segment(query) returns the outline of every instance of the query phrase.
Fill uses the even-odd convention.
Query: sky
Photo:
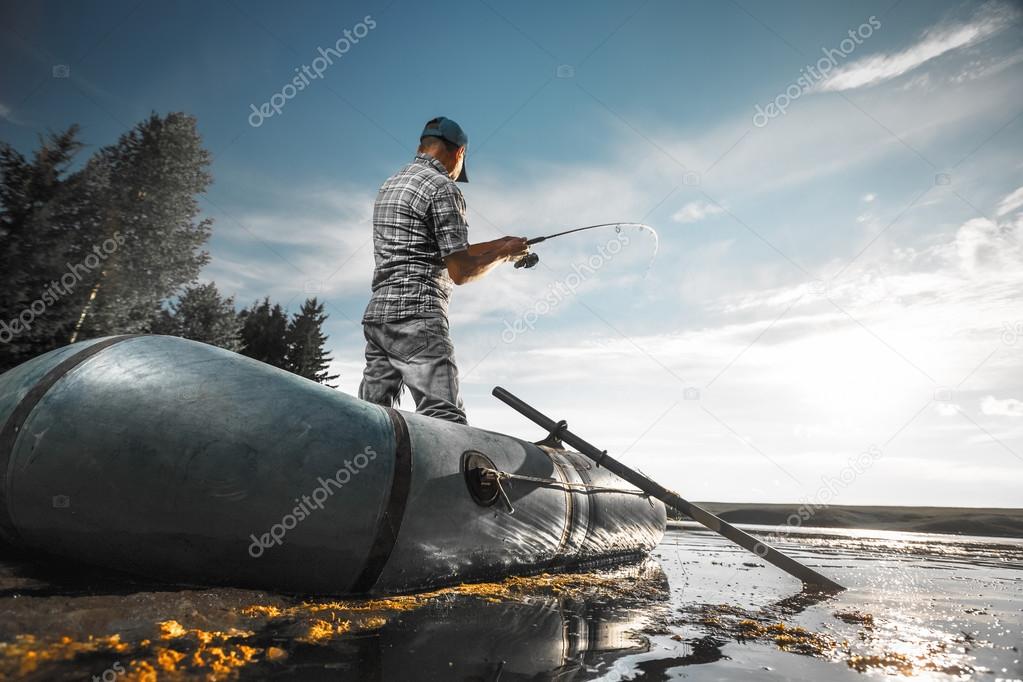
[[[266,295],[294,310],[310,295],[327,302],[329,343],[342,390],[354,394],[363,370],[361,315],[370,294],[372,203],[380,183],[412,157],[424,121],[441,114],[456,119],[468,133],[470,241],[513,235],[531,237],[592,223],[627,221],[648,223],[658,232],[595,230],[536,246],[541,264],[530,271],[505,267],[454,291],[449,311],[470,424],[535,440],[539,429],[489,395],[502,385],[602,448],[693,500],[1023,507],[1023,10],[1018,3],[897,0],[878,2],[495,2],[142,2],[0,4],[0,138],[29,154],[40,134],[78,123],[90,148],[109,144],[152,111],[192,113],[213,159],[214,185],[199,203],[215,227],[203,276],[244,306]]]

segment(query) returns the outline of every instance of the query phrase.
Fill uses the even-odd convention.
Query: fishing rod
[[[536,244],[558,237],[570,234],[599,228],[610,227],[614,227],[619,231],[624,227],[634,227],[651,232],[656,240],[657,236],[656,231],[648,225],[642,223],[630,222],[615,222],[592,225],[574,228],[553,234],[534,238],[527,240],[526,244],[530,246]],[[539,261],[539,256],[534,253],[530,253],[515,262],[514,268],[533,268]]]

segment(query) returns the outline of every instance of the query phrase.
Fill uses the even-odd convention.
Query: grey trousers
[[[397,403],[403,386],[407,386],[417,406],[417,412],[423,415],[467,424],[464,406],[459,394],[459,380],[447,320],[440,317],[412,318],[396,322],[363,324],[366,341],[366,365],[358,396],[366,401],[390,407]]]

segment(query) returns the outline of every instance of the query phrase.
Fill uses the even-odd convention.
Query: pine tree
[[[337,379],[339,375],[330,375],[327,370],[332,359],[324,347],[327,337],[322,330],[322,326],[328,316],[324,312],[324,306],[314,297],[305,301],[300,310],[292,319],[287,328],[287,369],[295,374],[335,388],[330,382]]]
[[[67,264],[77,262],[78,255],[87,249],[92,237],[79,220],[81,187],[87,184],[87,172],[68,172],[73,159],[83,145],[77,138],[78,126],[72,126],[64,132],[40,139],[40,147],[29,161],[7,144],[0,142],[0,339],[3,343],[0,364],[1,371],[66,342],[75,318],[75,312],[87,288],[67,271]]]
[[[194,117],[172,112],[163,118],[154,114],[121,137],[115,145],[101,149],[76,172],[68,171],[76,153],[82,146],[76,125],[45,140],[30,161],[8,145],[0,143],[0,342],[0,371],[70,341],[108,334],[146,331],[166,300],[195,279],[210,257],[201,249],[210,236],[211,220],[198,220],[197,195],[204,193],[211,180],[208,170],[210,159],[197,132]],[[9,324],[20,316],[31,319],[30,328],[11,334]]]
[[[237,352],[242,346],[240,336],[241,322],[234,308],[234,301],[232,297],[222,298],[215,284],[211,282],[187,287],[177,301],[171,304],[169,309],[163,309],[151,324],[151,330],[156,333],[168,334],[202,342]]]
[[[249,309],[241,311],[240,316],[242,323],[241,336],[243,347],[240,353],[282,369],[287,369],[287,353],[288,347],[286,338],[288,323],[287,315],[279,304],[271,305],[268,297],[261,302],[257,301]]]
[[[84,217],[93,222],[96,242],[117,238],[122,243],[104,262],[98,278],[89,289],[89,299],[80,312],[79,339],[106,334],[145,331],[163,301],[173,296],[182,286],[194,281],[210,257],[202,248],[210,236],[212,221],[198,218],[197,196],[204,193],[212,180],[208,171],[210,156],[198,134],[194,117],[174,112],[163,117],[153,114],[119,139],[117,143],[99,151],[88,166],[96,188],[90,194]]]

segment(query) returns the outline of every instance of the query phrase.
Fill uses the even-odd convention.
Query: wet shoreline
[[[252,590],[170,587],[103,571],[24,557],[0,557],[0,675],[5,679],[67,680],[106,674],[112,679],[560,679],[671,679],[684,674],[690,679],[863,679],[864,675],[961,679],[985,676],[988,669],[1007,679],[1023,676],[1018,643],[1023,617],[1023,541],[854,531],[805,530],[782,540],[782,548],[851,587],[838,597],[804,592],[795,581],[708,532],[672,527],[648,561],[584,574],[545,575],[460,586],[386,599],[358,600],[305,599]]]

